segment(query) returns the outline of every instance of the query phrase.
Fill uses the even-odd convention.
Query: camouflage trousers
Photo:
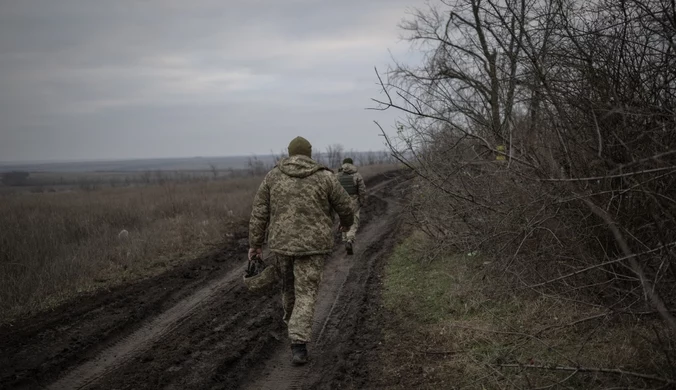
[[[354,220],[353,224],[347,232],[342,232],[342,238],[343,242],[349,241],[354,242],[356,238],[356,233],[359,227],[360,215],[360,207],[357,199],[353,199]]]
[[[325,255],[296,256],[288,256],[276,254],[276,263],[280,273],[282,282],[282,301],[284,312],[283,320],[288,325],[288,335],[292,342],[306,343],[310,341],[317,294],[322,277]]]

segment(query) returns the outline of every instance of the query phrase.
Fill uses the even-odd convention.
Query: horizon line
[[[263,156],[277,156],[277,153],[268,153],[262,154],[250,153],[248,154],[224,155],[198,156],[187,156],[179,157],[175,156],[159,157],[140,157],[118,158],[91,159],[85,158],[86,159],[41,160],[6,161],[0,160],[0,165],[6,166],[17,165],[32,165],[55,164],[84,163],[106,163],[115,162],[138,161],[167,160],[192,159],[226,158],[250,157]],[[380,153],[388,151],[386,150],[381,150],[375,151],[371,150],[365,151],[356,151],[352,150],[347,153]],[[321,151],[316,153],[316,155],[322,155],[328,153]]]

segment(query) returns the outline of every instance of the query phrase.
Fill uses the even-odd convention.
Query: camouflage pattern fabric
[[[342,232],[342,236],[343,242],[349,241],[354,242],[356,238],[356,233],[359,227],[360,215],[360,209],[358,201],[355,196],[353,202],[355,208],[354,211],[354,222],[350,228],[347,232]]]
[[[325,255],[317,255],[294,257],[295,256],[276,255],[276,266],[279,271],[282,282],[282,302],[284,310],[283,320],[288,326],[288,335],[293,343],[308,343],[311,339],[313,320],[318,289],[321,281]]]
[[[265,291],[274,284],[278,277],[278,272],[274,265],[268,265],[261,273],[256,275],[247,277],[245,274],[244,278],[244,282],[248,289],[253,292],[260,292]]]
[[[351,196],[354,214],[355,214],[354,222],[348,231],[342,233],[343,242],[348,241],[354,242],[359,225],[360,213],[360,208],[365,205],[366,197],[366,187],[363,178],[359,173],[355,165],[347,163],[341,166],[340,172],[351,174],[355,181],[355,185],[358,191],[356,195]]]
[[[261,248],[268,232],[268,246],[271,251],[277,254],[292,256],[304,256],[330,253],[333,247],[332,228],[332,209],[337,212],[342,226],[352,226],[354,219],[354,211],[351,199],[330,170],[304,155],[295,155],[281,160],[278,165],[269,172],[261,184],[254,199],[249,227],[249,243],[251,248]]]
[[[339,172],[343,172],[352,175],[354,179],[357,190],[357,197],[359,206],[364,206],[366,201],[366,187],[363,178],[359,172],[356,166],[352,164],[346,163],[341,166]]]

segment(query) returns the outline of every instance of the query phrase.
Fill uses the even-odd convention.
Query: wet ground
[[[315,317],[313,343],[309,346],[311,362],[303,367],[292,367],[278,292],[259,295],[249,294],[242,282],[247,247],[245,226],[218,250],[154,278],[77,299],[52,311],[0,328],[0,388],[39,389],[219,389],[358,388],[368,384],[368,360],[376,358],[371,352],[377,342],[379,270],[399,236],[401,203],[409,183],[401,174],[384,174],[366,181],[371,194],[368,204],[362,211],[362,222],[354,256],[347,256],[340,245],[327,260]]]

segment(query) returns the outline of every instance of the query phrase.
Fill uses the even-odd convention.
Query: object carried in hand
[[[250,291],[255,292],[259,292],[263,291],[274,284],[277,279],[277,273],[274,265],[266,265],[262,258],[258,255],[254,255],[248,262],[247,269],[243,278],[245,284]]]

